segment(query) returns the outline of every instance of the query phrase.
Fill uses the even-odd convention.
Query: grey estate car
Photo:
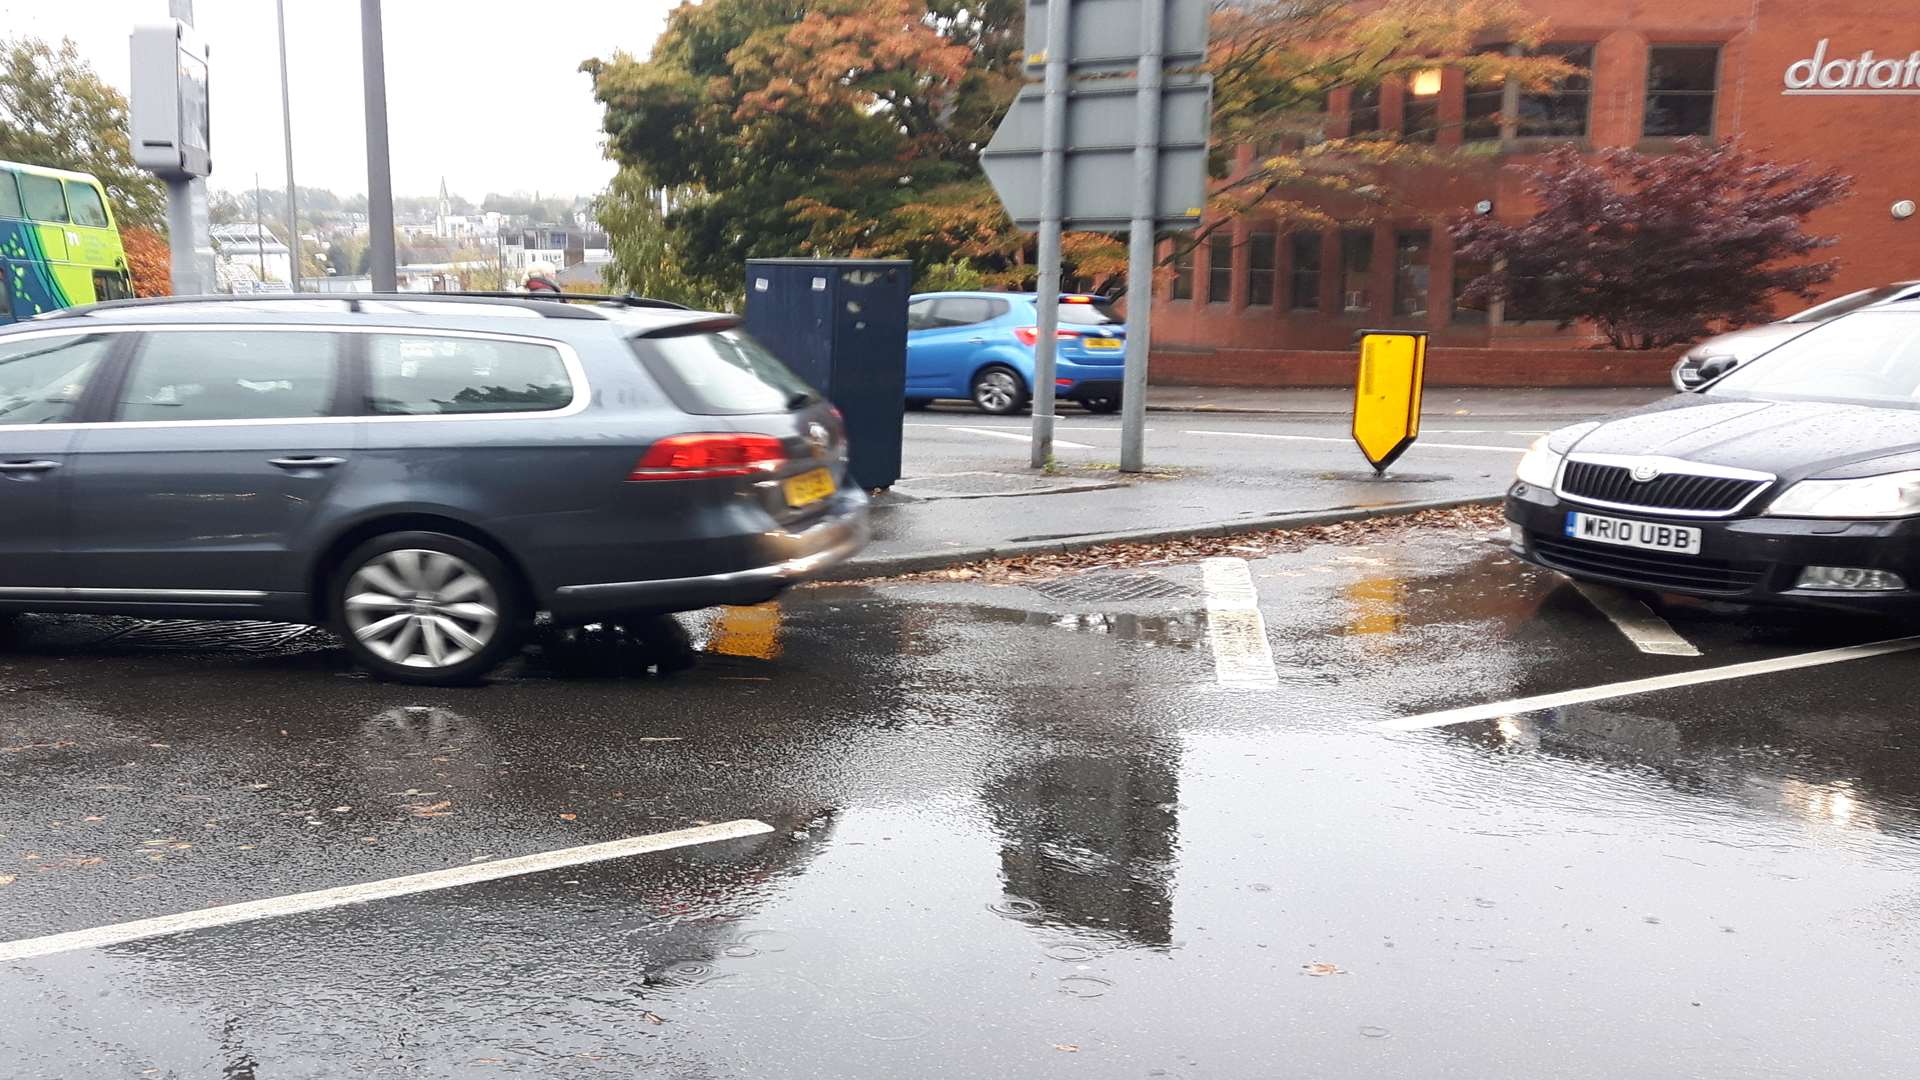
[[[839,414],[727,317],[638,301],[587,304],[429,294],[120,301],[63,311],[0,331],[0,620],[22,611],[284,620],[333,626],[358,662],[381,677],[426,685],[473,682],[512,652],[539,611],[563,625],[763,600],[855,552],[867,541],[866,495],[848,480]]]

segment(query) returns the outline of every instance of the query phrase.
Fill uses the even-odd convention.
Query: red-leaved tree
[[[1781,292],[1811,299],[1814,287],[1832,278],[1836,262],[1811,258],[1835,241],[1806,230],[1807,216],[1848,194],[1852,178],[1803,163],[1777,164],[1734,146],[1686,140],[1674,152],[1651,154],[1616,148],[1590,157],[1564,146],[1543,157],[1525,182],[1529,198],[1539,208],[1529,220],[1513,223],[1466,215],[1453,226],[1458,258],[1496,268],[1469,284],[1467,298],[1504,300],[1510,318],[1555,320],[1563,327],[1583,319],[1591,321],[1616,349],[1655,349],[1696,340],[1716,327],[1730,328],[1773,319],[1769,301]]]

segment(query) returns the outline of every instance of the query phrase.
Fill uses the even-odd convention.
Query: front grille
[[[1622,466],[1570,460],[1566,464],[1561,483],[1562,493],[1570,497],[1655,510],[1669,510],[1702,513],[1728,513],[1738,508],[1766,482],[1761,480],[1677,473],[1665,473],[1649,481],[1634,481],[1629,469]]]
[[[1577,575],[1584,573],[1623,580],[1649,588],[1724,595],[1742,594],[1759,586],[1767,569],[1765,564],[1727,562],[1659,552],[1584,543],[1538,533],[1528,533],[1528,547],[1542,564]]]

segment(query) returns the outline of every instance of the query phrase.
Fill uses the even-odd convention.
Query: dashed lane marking
[[[1278,686],[1274,662],[1258,602],[1257,592],[1246,559],[1222,557],[1205,559],[1202,566],[1210,645],[1214,656],[1217,682],[1222,686],[1268,688]]]
[[[992,428],[956,426],[947,425],[946,430],[968,433],[1011,440],[1031,444],[1031,435],[1017,432]],[[1056,437],[1053,441],[1053,446],[1075,449],[1094,449],[1091,445],[1066,440]]]
[[[1664,655],[1699,656],[1701,651],[1678,632],[1663,618],[1642,601],[1623,591],[1606,586],[1576,581],[1573,587],[1589,600],[1641,652]]]
[[[1502,717],[1665,690],[1776,673],[1920,649],[1920,635],[1863,644],[1607,684],[1568,691],[1471,706],[1377,722],[1370,726],[1383,730],[1407,731],[1428,729],[1495,719]]]
[[[0,964],[61,953],[385,899],[620,858],[773,832],[771,825],[749,818],[488,862],[460,866],[389,879],[210,908],[77,931],[0,943]]]

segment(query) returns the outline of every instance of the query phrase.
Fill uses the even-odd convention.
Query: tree
[[[1529,318],[1551,319],[1563,326],[1590,319],[1614,348],[1654,349],[1696,340],[1716,325],[1732,328],[1774,318],[1769,301],[1782,292],[1810,300],[1815,286],[1832,279],[1837,263],[1810,258],[1835,240],[1806,231],[1807,217],[1847,195],[1852,179],[1807,163],[1775,164],[1735,145],[1685,140],[1674,153],[1649,154],[1614,148],[1590,159],[1569,146],[1548,154],[1524,182],[1537,211],[1518,225],[1470,215],[1456,224],[1457,257],[1498,267],[1468,285],[1468,298],[1500,299]]]
[[[121,229],[122,242],[127,258],[135,294],[140,297],[166,296],[171,294],[170,269],[170,250],[167,238],[150,230],[134,226],[128,226]]]
[[[342,233],[329,243],[326,259],[332,274],[349,276],[361,273],[368,246],[367,238],[351,233]]]
[[[701,310],[735,310],[741,305],[744,285],[740,280],[723,284],[689,276],[684,269],[685,259],[676,247],[678,239],[667,224],[660,208],[660,192],[650,188],[637,170],[625,167],[618,172],[606,192],[593,203],[594,217],[609,234],[613,259],[603,272],[606,284],[614,291],[682,303]],[[683,192],[679,196],[683,201],[691,196]]]
[[[105,185],[118,219],[125,225],[156,230],[165,229],[165,190],[156,179],[133,164],[130,148],[126,98],[105,82],[80,57],[72,41],[63,39],[58,49],[33,37],[0,37],[0,159],[92,173]]]

